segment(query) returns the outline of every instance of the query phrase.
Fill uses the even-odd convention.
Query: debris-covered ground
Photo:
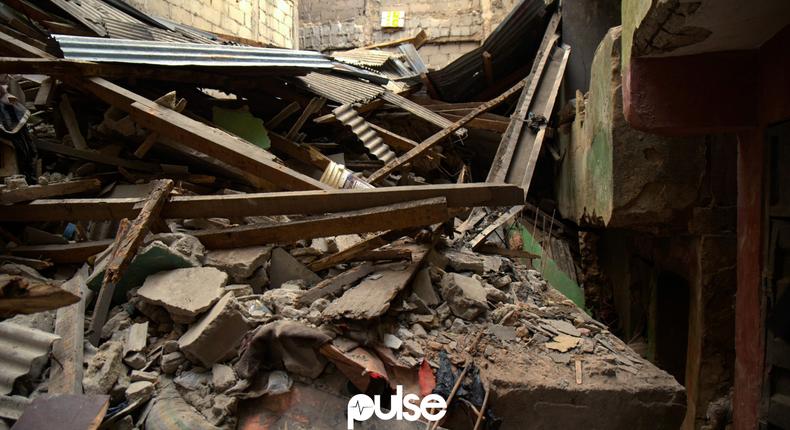
[[[509,240],[525,209],[536,218],[524,221],[547,247],[560,239],[564,227],[525,199],[548,128],[570,48],[559,41],[556,5],[538,1],[521,1],[519,22],[504,21],[503,29],[519,35],[525,25],[546,30],[524,41],[523,63],[503,64],[510,77],[485,86],[482,78],[462,90],[482,101],[447,103],[439,99],[414,46],[425,36],[399,42],[400,50],[360,49],[335,55],[244,46],[183,26],[164,29],[98,0],[80,6],[107,9],[149,32],[135,41],[100,33],[85,23],[81,8],[61,9],[55,0],[36,7],[23,0],[4,6],[0,42],[6,74],[2,83],[0,226],[0,310],[7,319],[0,323],[3,423],[29,429],[71,413],[79,428],[149,429],[274,428],[336,428],[345,425],[346,400],[354,394],[387,395],[398,388],[422,397],[434,392],[449,401],[449,412],[440,424],[447,428],[515,428],[532,419],[538,428],[611,420],[648,426],[660,416],[668,428],[677,427],[684,411],[684,388],[640,356],[545,281],[535,255]],[[482,70],[462,58],[445,69],[439,87]],[[504,43],[492,35],[490,46]]]

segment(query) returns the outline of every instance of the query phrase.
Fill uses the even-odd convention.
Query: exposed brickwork
[[[207,31],[235,36],[287,48],[295,48],[294,32],[296,0],[127,0],[133,5],[148,13]]]
[[[316,0],[304,0],[299,2],[300,44],[303,48],[326,51],[351,48],[415,35],[422,28],[428,33],[429,41],[419,52],[429,67],[438,68],[478,46],[514,6],[516,0],[450,0],[426,1],[383,0],[376,2],[367,2],[363,0],[342,0],[335,2],[327,2]],[[401,29],[383,29],[380,24],[381,11],[401,10],[405,12],[405,26]]]

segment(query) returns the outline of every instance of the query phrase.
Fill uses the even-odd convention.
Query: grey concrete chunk
[[[448,259],[448,263],[455,271],[462,272],[470,271],[479,274],[483,274],[485,270],[484,259],[480,256],[471,252],[451,250],[447,249],[442,254]]]
[[[204,264],[211,267],[215,267],[225,272],[232,278],[234,282],[240,282],[244,279],[250,277],[255,271],[266,263],[271,255],[272,247],[268,246],[255,246],[249,247],[233,249],[213,250],[207,253]]]
[[[223,364],[214,364],[212,368],[212,384],[216,392],[223,392],[235,385],[237,379],[235,373],[231,367]]]
[[[190,323],[215,303],[224,292],[224,287],[227,282],[228,275],[215,268],[206,267],[202,268],[189,268],[157,273],[148,277],[137,293],[142,299],[150,303],[164,307],[169,313],[174,321],[178,323]]]
[[[155,389],[153,382],[143,381],[138,381],[136,382],[132,382],[126,390],[125,393],[127,400],[131,403],[138,401],[144,401],[152,397],[154,393]]]
[[[313,285],[322,279],[297,260],[287,252],[281,248],[275,248],[272,253],[271,262],[269,269],[269,278],[270,288],[274,289],[278,288],[287,281],[292,280],[305,280],[309,285]]]
[[[123,343],[112,341],[108,341],[103,344],[89,361],[88,366],[84,373],[83,380],[83,385],[85,394],[108,394],[120,377],[126,370],[122,362],[123,352]]]
[[[447,273],[442,281],[442,295],[454,315],[467,320],[472,320],[487,310],[486,297],[486,290],[479,281],[473,278],[455,273]]]
[[[439,298],[433,286],[430,275],[429,269],[426,268],[419,271],[412,282],[412,288],[414,293],[428,306],[435,306],[439,304]]]
[[[217,362],[234,355],[243,336],[249,329],[248,323],[242,314],[238,304],[232,294],[227,293],[214,305],[212,309],[197,322],[191,326],[187,332],[179,338],[179,347],[190,361],[208,367]]]

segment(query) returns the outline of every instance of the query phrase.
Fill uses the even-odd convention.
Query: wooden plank
[[[504,181],[514,153],[517,142],[531,106],[534,95],[543,74],[547,61],[558,38],[557,31],[560,20],[560,15],[555,13],[550,20],[538,50],[539,54],[535,57],[530,73],[526,78],[529,82],[522,92],[515,110],[511,116],[510,124],[502,137],[497,151],[487,176],[486,182],[500,183]]]
[[[314,215],[362,209],[416,200],[438,197],[445,197],[448,207],[455,208],[483,206],[495,207],[516,205],[523,201],[523,192],[517,185],[472,183],[468,184],[439,184],[423,186],[401,186],[372,189],[361,189],[322,191],[304,191],[221,195],[173,196],[162,211],[162,217],[169,219],[254,216],[269,215]],[[119,220],[125,218],[134,218],[139,211],[133,207],[142,200],[135,198],[96,198],[92,199],[64,199],[38,200],[25,204],[0,207],[0,221],[29,222],[36,221]]]
[[[59,107],[61,116],[68,131],[69,136],[71,137],[71,141],[74,147],[80,150],[87,150],[89,148],[80,130],[78,122],[68,97],[66,94],[61,94],[61,101]]]
[[[394,230],[381,233],[364,240],[344,250],[315,261],[306,266],[312,271],[317,272],[337,265],[352,260],[369,251],[386,245],[412,232],[408,230]]]
[[[481,54],[484,68],[484,72],[487,84],[491,87],[494,83],[494,76],[492,59],[492,55],[487,51],[485,51]]]
[[[20,276],[0,274],[0,317],[6,318],[19,314],[29,314],[56,309],[78,302],[79,297],[48,282],[43,282],[36,279]]]
[[[237,137],[218,129],[161,106],[150,100],[102,78],[84,78],[78,75],[66,75],[62,77],[67,84],[88,92],[109,104],[126,112],[137,122],[190,148],[273,183],[282,188],[291,190],[320,189],[330,190],[329,186],[277,163],[270,153]],[[39,49],[32,47],[0,31],[0,43],[7,49],[21,56],[54,59],[55,57]]]
[[[116,285],[136,254],[138,248],[144,239],[153,221],[157,219],[174,185],[173,180],[159,180],[154,183],[149,196],[143,205],[137,217],[130,223],[126,231],[119,232],[114,243],[114,249],[106,265],[104,276],[92,316],[89,333],[89,340],[94,346],[98,346],[103,328],[110,308]]]
[[[384,314],[389,308],[391,302],[403,289],[407,287],[422,264],[425,257],[431,249],[431,245],[418,244],[400,245],[409,249],[414,257],[412,263],[393,263],[376,265],[374,273],[382,276],[376,277],[370,277],[356,286],[348,290],[338,299],[332,302],[322,314],[327,318],[342,318],[358,320],[371,320]]]
[[[412,140],[394,133],[384,128],[370,122],[368,122],[369,126],[379,134],[387,145],[398,152],[406,152],[412,149],[418,145],[418,143]]]
[[[486,239],[496,230],[506,224],[510,223],[513,219],[518,217],[525,206],[515,206],[501,215],[495,220],[487,226],[477,235],[468,242],[471,249],[476,249],[485,242]]]
[[[523,129],[505,178],[505,182],[521,186],[527,194],[534,173],[538,157],[540,153],[546,130],[546,124],[539,125],[539,129],[536,133],[532,128]],[[541,83],[536,94],[534,106],[529,110],[548,119],[551,115],[570,53],[570,47],[557,47],[552,54],[551,62],[546,69],[545,79],[541,80]]]
[[[151,132],[134,152],[134,156],[141,159],[145,157],[145,156],[156,143],[160,139],[159,133]],[[171,108],[180,114],[185,108],[187,103],[186,99],[182,98]],[[156,100],[156,102],[165,106],[166,106],[163,101]],[[172,93],[175,98],[175,92],[170,92],[166,96]]]
[[[83,337],[87,287],[85,283],[88,275],[88,266],[84,265],[71,279],[62,285],[63,289],[80,297],[80,301],[72,305],[57,310],[55,328],[55,334],[61,337],[55,341],[52,348],[53,359],[57,364],[52,366],[48,386],[48,392],[54,394],[82,394],[83,362],[83,352],[84,348]]]
[[[16,430],[36,430],[56,428],[60,430],[97,430],[101,423],[108,409],[110,397],[106,395],[65,394],[49,397],[45,396],[37,397],[24,411],[21,417],[12,427]]]
[[[54,263],[75,264],[83,263],[93,256],[103,251],[112,244],[113,239],[74,243],[62,245],[49,245],[21,246],[5,250],[13,255],[24,257],[49,260]]]
[[[303,305],[309,305],[319,298],[324,298],[336,295],[340,293],[357,281],[372,273],[374,269],[374,265],[369,262],[365,262],[333,277],[325,279],[318,283],[313,287],[304,293],[298,300]]]
[[[52,77],[48,77],[41,83],[34,100],[34,106],[41,107],[49,105],[51,102],[52,96],[54,93],[55,81]]]
[[[220,249],[235,248],[272,243],[290,243],[300,240],[347,234],[363,233],[423,226],[446,221],[450,216],[447,209],[446,199],[442,197],[394,204],[355,211],[339,213],[317,218],[272,225],[250,225],[223,229],[199,231],[193,233],[208,249]]]
[[[394,260],[411,260],[411,255],[408,250],[400,249],[383,249],[377,250],[367,251],[351,258],[349,261],[371,261]]]
[[[161,166],[158,164],[108,155],[91,149],[82,149],[72,148],[63,144],[53,143],[44,140],[38,139],[34,141],[37,150],[55,153],[70,157],[118,167],[147,172],[161,172]]]
[[[500,133],[504,133],[507,129],[509,123],[508,122],[496,119],[484,118],[475,118],[468,123],[467,127],[474,129],[478,129],[492,131]],[[455,114],[443,112],[439,114],[450,120],[458,121],[463,116]]]
[[[323,171],[332,162],[329,158],[316,149],[306,145],[299,144],[276,133],[270,131],[268,134],[270,139],[272,149],[278,153],[282,153],[303,163]]]
[[[90,192],[98,192],[101,187],[101,181],[97,179],[87,179],[43,185],[33,185],[17,189],[0,191],[0,204],[16,203],[51,197]]]
[[[284,108],[270,120],[264,124],[268,131],[273,131],[286,119],[301,109],[299,102],[292,102]]]
[[[424,29],[421,29],[415,36],[407,37],[394,40],[364,46],[364,47],[360,49],[371,49],[395,46],[407,43],[412,43],[417,49],[423,45],[428,40],[428,36]]]
[[[285,137],[286,139],[291,140],[297,135],[303,126],[307,119],[320,110],[324,106],[326,99],[322,97],[315,97],[310,101],[296,121],[289,130]]]
[[[368,182],[374,184],[384,179],[397,168],[413,160],[421,155],[448,136],[468,123],[479,115],[486,112],[498,105],[523,88],[525,84],[524,79],[499,96],[489,101],[482,104],[477,108],[450,126],[441,130],[425,140],[410,151],[403,155],[396,158],[374,173],[368,178]]]

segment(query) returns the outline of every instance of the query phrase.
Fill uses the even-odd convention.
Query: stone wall
[[[284,48],[296,48],[294,35],[298,17],[295,12],[297,0],[131,0],[126,0],[132,5],[150,14],[203,30],[242,38]]]
[[[502,20],[518,1],[512,0],[464,0],[414,1],[382,0],[374,3],[361,0],[341,0],[337,2],[327,2],[316,0],[299,1],[300,44],[303,48],[325,51],[348,49],[412,36],[424,29],[430,40],[418,50],[426,64],[432,68],[439,68],[478,46]],[[405,11],[404,27],[396,29],[381,28],[381,11]]]

